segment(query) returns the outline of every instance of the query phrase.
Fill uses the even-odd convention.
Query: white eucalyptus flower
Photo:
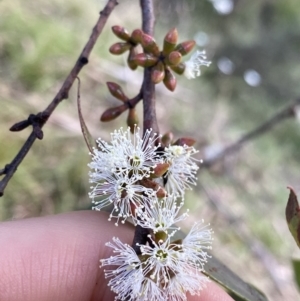
[[[203,270],[205,264],[210,256],[206,251],[212,249],[211,245],[213,240],[212,236],[213,232],[209,227],[209,225],[205,225],[203,220],[194,224],[187,236],[183,239],[182,244],[182,249],[184,256],[191,264],[196,269]]]
[[[165,177],[167,181],[165,187],[168,193],[178,195],[182,197],[184,196],[185,189],[191,189],[191,185],[196,185],[196,181],[197,179],[196,175],[199,168],[196,162],[202,162],[192,157],[197,151],[192,147],[186,145],[182,146],[176,145],[172,145],[165,148],[165,154],[166,160],[170,165],[167,173]]]
[[[152,171],[161,160],[157,156],[156,151],[159,145],[155,146],[155,143],[158,137],[151,129],[147,130],[143,138],[140,137],[140,129],[136,127],[133,136],[130,132],[130,128],[124,131],[123,128],[114,131],[111,135],[111,142],[107,143],[100,138],[96,141],[99,149],[94,149],[92,156],[92,161],[89,165],[89,167],[99,174],[99,177],[104,174],[111,173],[111,174],[127,172],[139,179],[145,177],[149,177]]]
[[[113,238],[113,242],[105,244],[113,250],[114,255],[106,259],[101,259],[101,267],[106,266],[116,266],[116,269],[104,270],[106,278],[111,278],[108,284],[113,292],[117,295],[116,300],[137,301],[162,301],[166,300],[175,301],[187,301],[186,293],[195,294],[199,295],[201,290],[209,279],[201,273],[204,269],[204,265],[209,256],[206,251],[210,247],[212,239],[212,231],[201,223],[196,223],[191,230],[187,237],[181,241],[171,242],[168,235],[166,240],[154,241],[149,234],[150,242],[146,245],[140,245],[141,255],[139,256],[135,253],[134,249],[127,244],[123,244],[118,238]]]
[[[95,205],[92,209],[100,211],[102,208],[112,204],[113,208],[109,218],[117,218],[116,226],[121,218],[123,224],[128,217],[133,217],[133,210],[140,207],[143,208],[145,204],[150,202],[149,198],[153,199],[151,195],[155,195],[155,191],[138,184],[134,176],[130,178],[127,171],[122,173],[117,173],[112,175],[102,176],[100,178],[97,172],[90,174],[90,180],[92,183],[96,183],[96,186],[92,187],[92,191],[89,193],[89,197],[93,199],[92,201]]]
[[[118,219],[116,225],[121,217],[125,221],[127,217],[132,216],[132,209],[143,205],[154,192],[152,189],[139,185],[138,181],[145,177],[148,178],[157,164],[163,161],[156,152],[159,145],[155,145],[158,138],[151,130],[147,130],[143,138],[140,137],[140,132],[139,128],[135,127],[134,135],[131,135],[129,127],[125,132],[122,128],[111,133],[111,142],[108,143],[99,138],[97,141],[99,149],[94,149],[92,156],[92,162],[88,165],[92,170],[90,173],[90,182],[97,185],[91,187],[92,190],[89,195],[93,200],[96,205],[93,209],[100,210],[109,204],[113,204],[113,211],[110,216]]]
[[[148,245],[141,245],[140,247],[142,255],[146,256],[145,266],[143,270],[145,275],[149,275],[150,279],[152,279],[157,285],[163,289],[167,287],[168,283],[173,276],[178,272],[178,265],[179,255],[176,249],[177,245],[170,244],[170,240],[168,238],[166,241],[157,243],[152,240],[152,246]]]
[[[100,260],[101,264],[100,267],[109,266],[117,266],[116,269],[104,270],[105,278],[111,278],[108,283],[114,293],[116,293],[116,300],[137,301],[165,301],[164,295],[160,288],[156,284],[156,283],[149,278],[145,276],[145,273],[142,267],[142,263],[132,247],[127,244],[122,243],[119,239],[114,237],[112,242],[105,243],[107,246],[113,249],[113,253],[116,254],[108,258]]]
[[[184,239],[181,245],[180,241],[174,242],[170,242],[169,237],[166,241],[157,243],[152,240],[152,245],[141,246],[142,255],[146,256],[143,269],[144,275],[148,275],[160,288],[165,296],[165,300],[172,300],[177,301],[186,300],[186,293],[188,292],[193,295],[200,294],[201,289],[203,288],[208,280],[208,278],[201,273],[204,269],[204,264],[209,256],[204,250],[210,248],[206,245],[211,244],[211,231],[197,226],[194,226],[185,241]],[[196,246],[192,247],[192,242],[194,242]]]
[[[168,234],[170,230],[176,230],[181,228],[173,225],[180,221],[185,219],[189,214],[186,212],[180,215],[179,212],[183,205],[184,204],[182,200],[179,202],[175,195],[170,194],[166,197],[161,199],[154,198],[146,203],[144,207],[137,210],[137,215],[140,219],[137,219],[137,223],[144,228],[149,228],[155,233],[162,231]]]
[[[144,277],[142,282],[140,292],[138,296],[139,297],[134,300],[136,301],[166,301],[165,294],[153,280],[148,278],[149,277]]]
[[[114,269],[104,270],[105,278],[111,278],[108,283],[111,288],[111,290],[117,294],[117,299],[122,300],[135,301],[140,293],[143,280],[145,280],[143,274],[141,262],[139,258],[133,248],[127,244],[122,243],[119,239],[114,237],[112,242],[105,243],[107,244],[105,245],[113,249],[114,255],[106,259],[99,260],[101,263],[100,267],[109,266],[118,266]]]
[[[207,67],[212,63],[209,61],[207,61],[206,53],[204,50],[202,51],[197,50],[191,57],[186,63],[185,61],[185,66],[184,75],[189,79],[193,79],[201,75],[201,72],[200,67],[203,66],[207,66]]]
[[[186,293],[188,292],[192,295],[200,295],[201,290],[206,287],[207,282],[209,282],[209,278],[204,275],[200,272],[196,270],[190,269],[185,269],[173,277],[172,277],[165,291],[166,300],[171,301],[186,301],[187,299]]]

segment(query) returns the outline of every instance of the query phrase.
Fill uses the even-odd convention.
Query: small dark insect
[[[161,146],[157,148],[156,152],[156,156],[159,157],[164,157],[164,153],[165,147],[163,146]],[[163,182],[164,186],[165,186],[168,180],[167,173],[167,172],[162,176],[163,178]]]

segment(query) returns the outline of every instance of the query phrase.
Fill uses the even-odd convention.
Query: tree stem
[[[144,133],[148,129],[152,128],[153,132],[158,134],[159,132],[156,116],[155,99],[155,85],[151,79],[151,72],[152,68],[150,66],[149,68],[145,68],[144,73],[144,78],[142,87],[143,103],[143,129]],[[153,0],[140,0],[140,4],[142,13],[142,29],[146,34],[153,35],[153,32],[155,20],[153,2]]]

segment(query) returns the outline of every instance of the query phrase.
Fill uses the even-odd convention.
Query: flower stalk
[[[178,43],[178,32],[174,27],[165,36],[161,51],[153,36],[154,17],[152,0],[140,0],[143,21],[142,28],[134,30],[131,34],[122,26],[113,26],[112,31],[123,42],[117,42],[110,47],[110,53],[119,55],[128,51],[127,63],[134,71],[138,66],[144,68],[144,80],[139,94],[133,99],[128,98],[119,85],[112,82],[107,83],[110,94],[123,103],[119,106],[107,109],[101,117],[101,121],[110,121],[128,109],[127,128],[114,131],[111,135],[111,141],[107,142],[99,138],[91,154],[90,173],[91,191],[89,195],[94,205],[93,210],[101,210],[108,206],[112,206],[108,220],[114,220],[116,226],[129,220],[136,226],[132,245],[125,244],[115,237],[106,244],[113,252],[113,256],[101,260],[101,267],[107,268],[104,272],[111,290],[116,293],[116,300],[140,301],[153,300],[185,301],[187,293],[198,294],[209,279],[202,274],[206,262],[210,257],[207,252],[211,247],[212,239],[212,230],[201,222],[196,223],[185,238],[179,240],[174,237],[181,228],[175,224],[189,218],[188,210],[182,212],[186,190],[196,185],[199,160],[195,158],[196,150],[193,146],[196,140],[184,136],[174,141],[172,132],[160,137],[155,110],[155,85],[161,82],[171,91],[175,90],[177,82],[174,72],[192,78],[200,75],[200,65],[209,65],[203,52],[196,52],[188,62],[182,62],[182,57],[191,52],[195,45],[193,40]],[[135,105],[143,98],[143,132],[137,127],[138,119]],[[138,44],[142,46],[143,52],[137,54]]]

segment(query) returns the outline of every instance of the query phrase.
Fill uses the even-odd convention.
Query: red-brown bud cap
[[[184,138],[179,138],[174,144],[174,145],[185,146],[183,145],[192,146],[194,145],[196,141],[192,138],[186,137],[182,137]]]
[[[136,209],[137,209],[136,205],[131,202],[130,201],[130,206],[131,212],[134,218],[135,216],[136,218]]]
[[[110,53],[117,55],[123,54],[125,52],[131,48],[131,44],[127,43],[123,43],[119,42],[114,44],[109,48]]]
[[[128,99],[125,95],[121,87],[117,84],[113,82],[106,82],[107,86],[111,94],[112,95],[118,99],[124,102],[128,100]]]
[[[131,108],[133,109],[129,109],[129,111],[127,119],[127,124],[130,128],[131,133],[135,133],[134,132],[135,127],[138,125],[139,119],[138,121],[138,116],[135,108]]]
[[[177,43],[178,37],[178,33],[176,28],[172,28],[166,35],[164,39],[163,46],[163,54],[166,55],[170,53],[175,47]]]
[[[155,39],[151,36],[147,34],[143,33],[142,37],[141,38],[141,44],[143,48],[146,53],[150,53],[156,56],[158,56],[160,53],[158,45],[156,43]]]
[[[152,190],[157,190],[159,186],[158,183],[155,182],[148,178],[143,178],[143,179],[139,181],[141,185],[147,188],[154,189]]]
[[[163,187],[159,186],[157,191],[156,192],[156,196],[159,198],[163,198],[167,196],[167,192],[166,191]]]
[[[133,57],[133,61],[138,65],[144,67],[149,67],[153,66],[157,63],[158,59],[159,58],[155,57],[152,55],[150,54],[140,53]]]
[[[137,51],[135,47],[132,47],[129,52],[129,54],[127,60],[128,66],[129,66],[131,70],[135,70],[138,66],[134,60],[134,58],[137,54]]]
[[[178,65],[174,66],[170,66],[173,71],[180,75],[182,75],[184,72],[186,67],[184,63],[179,63]]]
[[[151,79],[153,83],[157,84],[163,80],[165,76],[165,68],[162,62],[160,60],[152,69],[151,75]]]
[[[167,132],[169,133],[166,133],[162,136],[161,141],[161,142],[164,146],[168,146],[172,143],[174,136],[172,132]]]
[[[128,41],[130,38],[130,36],[127,30],[123,27],[116,25],[117,26],[113,26],[112,29],[113,32],[116,36],[125,41]]]
[[[181,43],[176,46],[175,50],[181,53],[182,55],[183,56],[187,54],[194,48],[195,44],[196,44],[194,40],[188,40],[190,41],[186,41]]]
[[[142,35],[143,35],[143,31],[141,29],[137,29],[133,31],[131,35],[130,39],[133,43],[137,44],[141,43]]]
[[[141,181],[140,179],[140,184],[145,187],[148,188],[152,189],[152,190],[156,191],[156,194],[158,198],[162,198],[166,196],[167,194],[167,193],[164,188],[163,188],[157,183],[149,179],[145,178],[144,177]]]
[[[181,62],[182,54],[181,56],[180,52],[176,51],[172,51],[167,57],[166,59],[166,63],[171,66],[175,66],[179,64]]]
[[[169,68],[165,68],[165,76],[163,80],[163,82],[167,89],[171,91],[174,91],[176,87],[177,81],[176,77],[175,76]]]
[[[170,166],[170,164],[166,163],[160,163],[153,169],[153,173],[149,176],[152,178],[157,178],[163,176],[168,170]]]
[[[104,122],[110,121],[116,118],[121,114],[128,108],[127,104],[122,104],[120,106],[108,109],[103,113],[100,119],[103,123]]]

